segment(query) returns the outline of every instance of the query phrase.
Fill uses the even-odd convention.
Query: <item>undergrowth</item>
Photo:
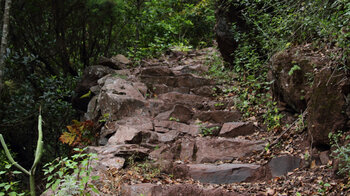
[[[249,65],[256,64],[254,69],[244,71],[239,68],[239,64],[242,63],[241,59],[237,59],[235,69],[231,70],[224,67],[224,62],[220,56],[216,54],[207,58],[206,64],[209,66],[208,77],[218,80],[219,83],[228,86],[223,91],[221,95],[215,95],[218,96],[222,96],[226,98],[231,98],[235,101],[234,109],[238,109],[243,114],[243,118],[248,119],[252,117],[260,117],[269,130],[281,129],[281,120],[283,116],[279,111],[277,107],[277,103],[273,101],[270,91],[271,82],[268,82],[266,76],[266,69],[264,75],[256,77],[258,67],[262,67],[264,62],[260,61],[255,58],[250,58],[245,60],[251,61]],[[240,52],[243,54],[246,49],[244,49]]]

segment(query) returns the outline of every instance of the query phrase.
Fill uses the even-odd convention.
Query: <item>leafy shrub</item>
[[[200,129],[200,133],[204,136],[209,136],[214,134],[214,131],[216,131],[220,128],[218,126],[212,127],[209,128],[201,125],[199,129]]]
[[[91,185],[91,180],[98,180],[100,176],[91,176],[92,172],[92,165],[96,158],[97,154],[87,154],[83,153],[84,149],[75,148],[74,150],[78,153],[69,158],[57,159],[50,163],[44,164],[44,173],[47,177],[47,181],[46,188],[52,190],[55,195],[63,195],[61,196],[70,195],[88,195],[92,191],[98,194],[99,192],[97,188],[92,184]]]
[[[1,150],[0,153],[0,196],[7,195],[14,196],[18,195],[22,195],[26,194],[21,191],[22,189],[18,175],[22,173],[22,172],[15,170],[10,169],[13,165],[8,162],[5,154],[3,150]]]
[[[334,148],[335,149],[332,154],[333,158],[338,159],[339,161],[338,170],[338,174],[343,175],[345,175],[350,181],[350,135],[345,136],[344,133],[340,132],[334,133],[330,132],[332,133],[329,133],[329,138],[333,149]]]

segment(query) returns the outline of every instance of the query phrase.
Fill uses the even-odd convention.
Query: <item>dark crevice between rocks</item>
[[[193,150],[192,158],[193,162],[196,162],[197,158],[197,154],[198,148],[196,144],[197,143],[194,143]]]

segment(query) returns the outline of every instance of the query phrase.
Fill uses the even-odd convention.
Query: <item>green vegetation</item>
[[[330,133],[329,136],[332,146],[335,150],[334,150],[332,155],[334,158],[339,160],[338,170],[338,174],[346,176],[347,179],[350,179],[350,145],[349,140],[350,142],[350,136],[343,133],[339,131],[340,132],[334,133]],[[350,184],[347,185],[350,186]]]
[[[179,119],[174,117],[170,117],[169,120],[170,121],[174,121],[179,122],[180,120]]]
[[[32,166],[30,170],[29,171],[24,168],[15,161],[10,153],[2,135],[1,133],[0,136],[0,141],[7,157],[10,162],[22,172],[27,175],[29,176],[30,186],[30,194],[31,196],[35,196],[36,195],[35,190],[36,189],[35,182],[35,176],[36,168],[41,158],[43,150],[43,146],[42,119],[41,114],[39,111],[38,126],[38,138],[37,145],[35,153],[35,158]],[[4,186],[5,191],[9,191],[8,190],[13,184],[12,185],[11,183]],[[17,173],[19,172],[14,172]]]
[[[220,127],[216,126],[208,128],[208,127],[201,125],[200,124],[199,131],[200,129],[200,134],[205,137],[206,136],[210,136],[214,134],[214,131],[218,131]]]
[[[13,165],[8,160],[4,151],[2,149],[0,152],[0,179],[2,183],[0,183],[0,194],[1,196],[6,195],[14,196],[18,195],[22,195],[26,194],[21,190],[21,184],[19,178],[20,174],[22,174],[22,172],[17,170],[12,169]],[[13,153],[10,152],[12,155],[14,157]]]
[[[45,188],[52,192],[56,195],[88,195],[92,191],[98,194],[99,192],[93,184],[91,184],[91,180],[98,180],[100,176],[92,176],[92,169],[93,163],[96,159],[97,154],[88,154],[82,153],[87,149],[80,149],[76,148],[73,150],[77,153],[70,158],[66,157],[62,159],[57,159],[52,162],[48,163],[44,165],[44,173],[47,177],[47,183]]]

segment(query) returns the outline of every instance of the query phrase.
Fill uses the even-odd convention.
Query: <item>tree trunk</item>
[[[10,14],[11,0],[6,0],[5,3],[4,13],[3,22],[3,26],[1,43],[0,54],[0,96],[3,88],[3,81],[5,65],[5,55],[7,46],[7,42],[9,29],[9,20]]]

